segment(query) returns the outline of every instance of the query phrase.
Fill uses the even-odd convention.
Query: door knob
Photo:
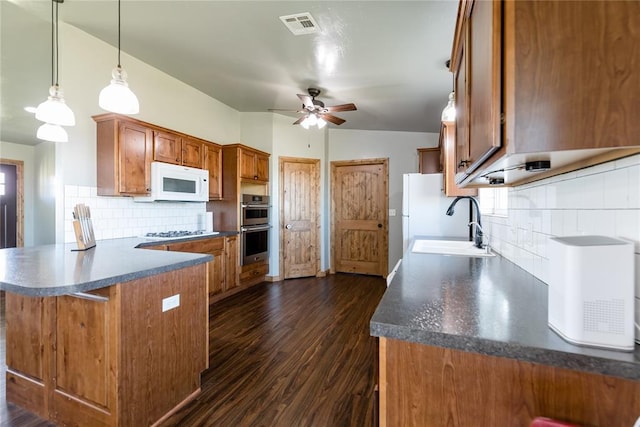
[[[292,228],[292,225],[290,224],[288,224],[284,227],[289,230],[290,229]]]

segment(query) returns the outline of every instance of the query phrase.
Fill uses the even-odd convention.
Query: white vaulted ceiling
[[[359,111],[335,114],[347,120],[340,128],[351,129],[438,132],[440,115],[452,86],[452,77],[444,65],[450,54],[458,2],[454,0],[439,1],[188,1],[122,0],[122,50],[157,68],[241,112],[265,112],[271,108],[296,110],[301,106],[296,93],[306,93],[307,87],[319,87],[323,93],[318,97],[328,105],[354,102]],[[47,31],[50,14],[50,2],[46,0],[0,0],[2,96],[2,118],[0,140],[14,142],[33,141],[33,118],[22,110],[32,96],[31,104],[37,104],[43,96],[41,89],[34,92],[33,78],[49,81],[49,53],[47,44],[31,39],[43,34],[29,29],[36,26]],[[117,46],[117,2],[113,0],[66,0],[60,8],[60,19],[112,45]],[[319,25],[320,33],[294,36],[280,20],[278,16],[294,14],[309,11]]]

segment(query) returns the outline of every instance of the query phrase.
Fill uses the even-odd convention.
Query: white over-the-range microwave
[[[200,169],[160,162],[151,162],[151,187],[149,196],[142,196],[134,197],[134,201],[141,202],[166,201],[174,201],[205,202],[209,200],[209,175],[208,170]]]

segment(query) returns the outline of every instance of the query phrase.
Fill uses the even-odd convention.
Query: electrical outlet
[[[162,312],[165,312],[175,308],[179,306],[180,304],[180,294],[177,294],[170,297],[164,298],[162,301]]]

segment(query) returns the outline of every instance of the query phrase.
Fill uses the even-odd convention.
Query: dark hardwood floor
[[[351,426],[365,427],[372,425],[374,406],[374,388],[377,375],[377,340],[369,335],[369,321],[386,287],[385,279],[369,276],[339,274],[321,278],[295,279],[272,283],[264,283],[230,297],[211,306],[210,321],[210,369],[203,374],[202,394],[163,423],[162,427],[177,426],[271,426],[295,427],[308,426],[332,427]],[[6,408],[3,383],[0,407],[0,424],[10,426],[51,426],[36,417],[11,404]],[[4,381],[4,333],[1,344],[3,369],[1,374]],[[4,329],[4,316],[0,320]]]

